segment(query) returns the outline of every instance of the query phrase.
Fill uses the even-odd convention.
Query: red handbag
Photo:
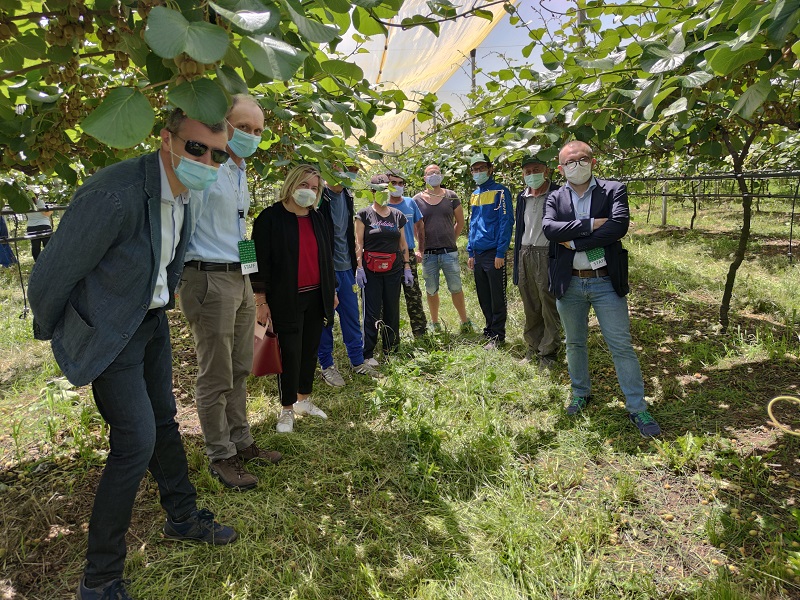
[[[254,348],[252,370],[252,374],[256,376],[263,376],[271,374],[281,374],[283,370],[280,348],[277,334],[257,326],[257,330],[254,336]],[[259,329],[263,329],[263,335],[259,338]]]

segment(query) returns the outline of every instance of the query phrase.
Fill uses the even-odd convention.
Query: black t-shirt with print
[[[400,234],[407,221],[406,217],[397,209],[389,207],[390,211],[388,217],[383,217],[375,212],[374,207],[370,206],[357,212],[357,217],[364,225],[364,252],[399,253],[400,249]],[[398,256],[390,272],[394,272],[403,268],[402,256]],[[366,257],[362,257],[362,265],[366,267]]]

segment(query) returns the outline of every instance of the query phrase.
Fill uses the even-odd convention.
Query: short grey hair
[[[164,128],[173,133],[178,133],[180,127],[185,120],[189,118],[183,110],[179,108],[175,108],[168,115],[165,122]],[[209,124],[199,121],[213,133],[226,132],[227,130],[224,120],[214,124]]]

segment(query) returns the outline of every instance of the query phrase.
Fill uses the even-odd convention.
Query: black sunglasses
[[[185,142],[184,150],[189,154],[196,157],[201,157],[211,150],[211,157],[213,161],[219,164],[225,163],[230,157],[229,153],[224,150],[218,149],[211,149],[205,144],[192,140],[186,140],[174,133],[171,135]]]

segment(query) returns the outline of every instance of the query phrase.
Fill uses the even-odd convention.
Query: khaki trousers
[[[518,286],[523,304],[525,317],[525,327],[523,336],[529,353],[542,357],[556,354],[561,344],[560,319],[556,306],[556,298],[549,292],[548,261],[548,247],[524,246],[520,249],[518,266],[519,280]]]
[[[183,271],[178,299],[180,307],[189,322],[195,340],[198,368],[195,397],[198,415],[205,440],[207,454],[211,461],[229,458],[253,443],[246,413],[246,381],[252,366],[255,313],[255,305],[249,277],[236,272],[200,271],[187,266]]]

